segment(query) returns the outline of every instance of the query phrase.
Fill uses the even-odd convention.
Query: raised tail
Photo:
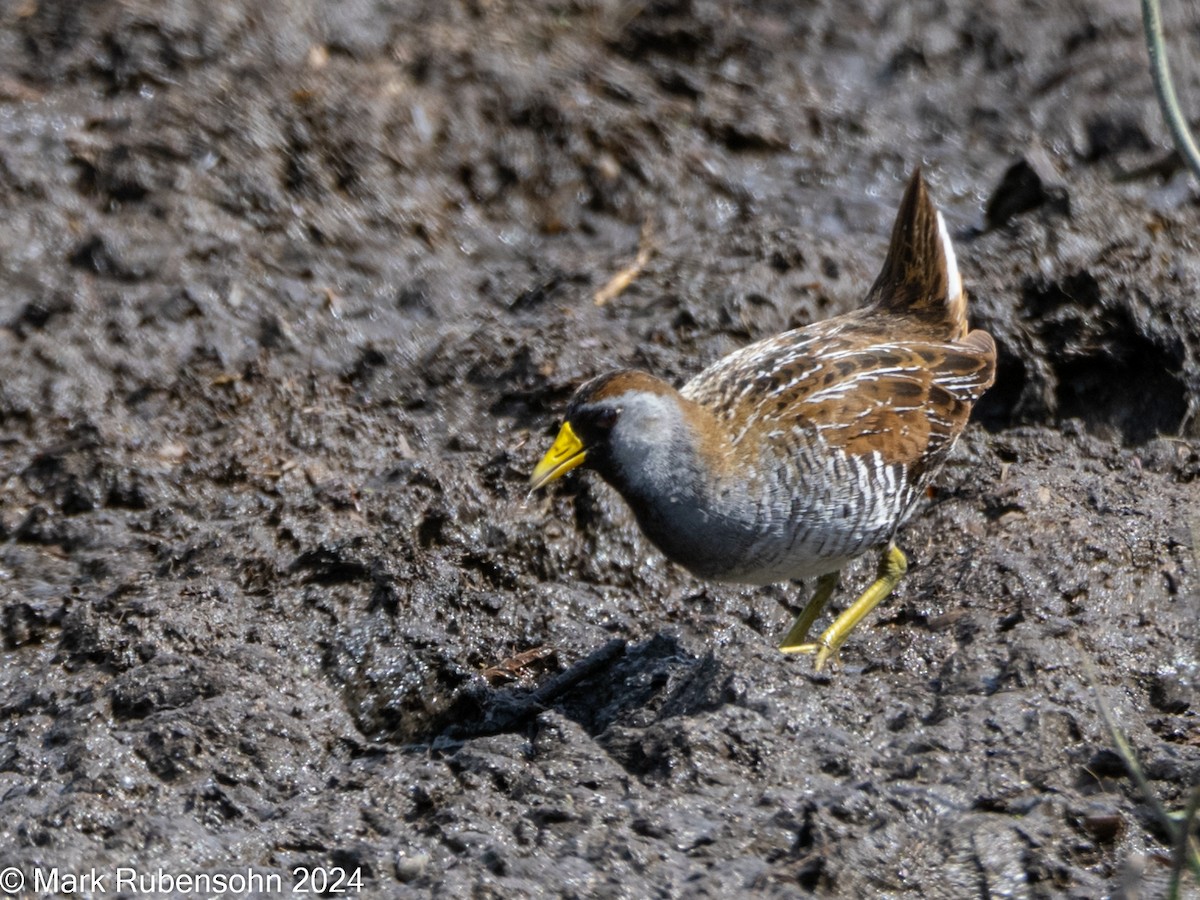
[[[919,167],[912,174],[897,214],[887,255],[881,271],[868,295],[867,303],[889,312],[917,317],[935,326],[945,323],[945,339],[956,340],[967,334],[966,298],[953,247],[942,216],[931,200]]]

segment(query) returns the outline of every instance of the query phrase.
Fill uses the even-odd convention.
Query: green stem
[[[1169,68],[1164,40],[1159,0],[1142,0],[1143,22],[1152,74],[1160,107],[1170,130],[1176,147],[1195,177],[1200,181],[1200,155],[1178,101]]]
[[[1200,811],[1200,785],[1192,789],[1189,802],[1183,815],[1181,838],[1175,846],[1171,877],[1167,895],[1168,900],[1179,900],[1182,877],[1185,863],[1190,863],[1194,873],[1200,862],[1200,852],[1191,836],[1192,824]],[[1200,873],[1196,877],[1200,881]]]

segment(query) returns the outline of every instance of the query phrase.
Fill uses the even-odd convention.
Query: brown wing
[[[983,331],[967,332],[966,299],[949,235],[918,171],[913,175],[898,212],[886,261],[862,309],[757,343],[720,360],[684,386],[683,395],[710,410],[727,429],[733,445],[747,439],[766,445],[779,444],[781,454],[795,448],[797,436],[814,436],[854,457],[869,458],[893,471],[902,468],[911,486],[919,485],[938,466],[965,425],[972,406],[995,379],[995,344]]]
[[[903,466],[914,483],[940,463],[966,424],[973,404],[994,381],[995,349],[991,336],[977,330],[957,343],[918,341],[872,344],[828,350],[811,359],[802,383],[789,385],[789,389],[764,398],[743,422],[729,422],[736,439],[752,435],[757,441],[790,440],[793,429],[812,430],[828,444],[857,456],[879,452],[886,463]]]
[[[722,358],[696,376],[682,388],[683,395],[709,408],[719,419],[736,428],[734,420],[753,410],[757,414],[764,414],[769,407],[778,402],[780,412],[805,394],[848,374],[854,367],[853,363],[835,363],[834,356],[884,340],[867,317],[868,310],[857,311],[777,335],[747,346]]]

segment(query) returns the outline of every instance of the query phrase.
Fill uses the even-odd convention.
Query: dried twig
[[[595,306],[603,306],[623,293],[642,271],[654,254],[656,247],[653,238],[653,231],[648,219],[642,227],[637,255],[632,263],[618,271],[594,296]]]

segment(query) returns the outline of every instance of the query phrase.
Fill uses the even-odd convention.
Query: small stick
[[[601,288],[594,295],[595,306],[603,306],[623,293],[638,276],[651,259],[656,249],[649,219],[642,226],[637,254],[633,262],[619,271]]]

